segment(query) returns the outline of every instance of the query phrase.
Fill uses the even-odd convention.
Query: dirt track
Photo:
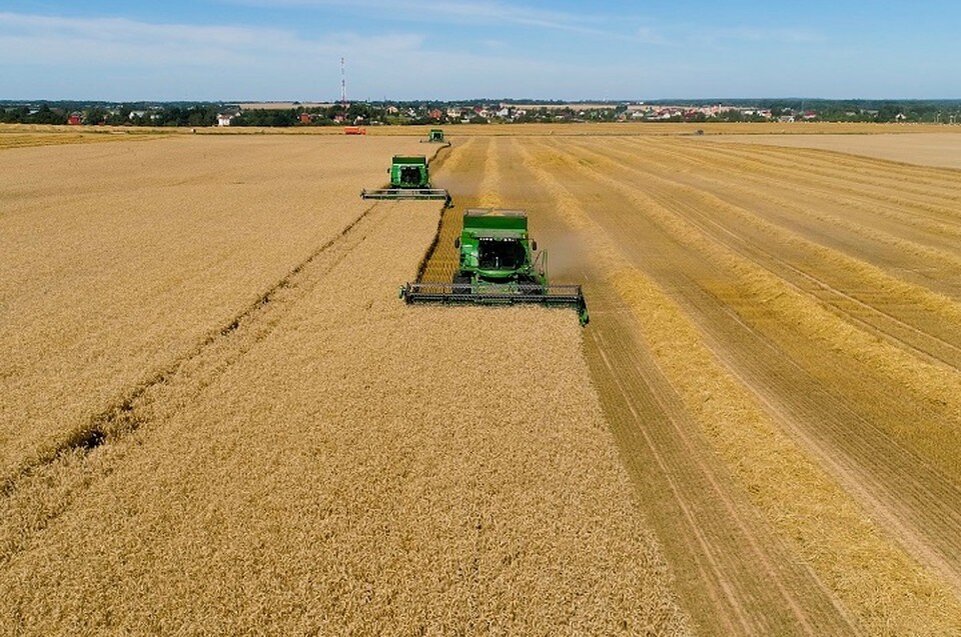
[[[961,631],[961,390],[961,271],[959,190],[961,173],[809,151],[706,145],[694,139],[523,139],[467,140],[448,164],[455,202],[469,206],[485,200],[495,166],[497,204],[530,209],[535,236],[551,253],[553,281],[585,280],[593,322],[585,333],[588,358],[610,422],[695,620],[706,633],[937,634]]]

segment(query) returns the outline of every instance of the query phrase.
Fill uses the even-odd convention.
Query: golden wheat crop
[[[773,146],[707,143],[682,124],[466,127],[435,168],[434,183],[451,189],[457,206],[440,214],[435,203],[363,203],[358,188],[380,185],[392,152],[428,153],[421,128],[373,129],[367,138],[230,131],[173,132],[150,144],[9,148],[0,157],[0,417],[0,632],[15,634],[181,633],[378,634],[957,634],[961,629],[961,249],[960,172],[804,147],[841,142],[771,139]],[[583,331],[569,309],[405,306],[396,289],[420,270],[425,278],[448,280],[458,261],[452,242],[465,206],[527,207],[537,242],[551,250],[552,281],[584,283],[593,322]],[[850,141],[851,153],[883,146],[902,160],[930,161],[941,136],[924,134]],[[892,132],[906,127],[774,125],[705,126],[707,133]],[[1,133],[63,137],[70,132],[43,129]]]
[[[30,634],[119,632],[326,634],[687,634],[687,620],[674,601],[667,569],[644,522],[598,404],[580,350],[581,328],[569,310],[407,307],[396,299],[396,284],[414,272],[437,225],[437,210],[432,204],[381,205],[305,268],[253,319],[207,349],[186,370],[152,389],[133,408],[148,424],[99,448],[79,465],[67,461],[51,472],[37,493],[21,492],[21,510],[57,510],[39,534],[25,515],[21,529],[33,541],[12,541],[0,569],[3,626]],[[59,507],[40,498],[69,500],[65,482],[84,480],[83,496]]]
[[[6,481],[20,470],[88,431],[92,420],[121,403],[134,387],[147,383],[229,324],[230,320],[370,205],[357,197],[360,186],[381,186],[391,153],[421,150],[415,140],[276,138],[216,138],[176,137],[140,144],[105,144],[16,149],[0,153],[0,326],[0,481]]]

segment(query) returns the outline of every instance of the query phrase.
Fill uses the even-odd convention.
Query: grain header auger
[[[391,167],[387,170],[390,177],[390,187],[383,189],[363,189],[361,195],[363,199],[397,200],[445,200],[445,206],[451,206],[451,198],[447,190],[443,189],[433,188],[430,183],[428,161],[425,155],[395,155],[392,159]]]
[[[549,284],[546,269],[547,255],[545,251],[537,252],[536,241],[531,240],[528,233],[528,220],[526,212],[519,210],[485,209],[469,209],[464,212],[462,231],[454,245],[459,251],[459,268],[451,282],[425,282],[407,283],[401,288],[400,295],[407,303],[486,304],[494,305],[529,304],[573,307],[577,312],[582,326],[588,324],[589,316],[581,285]]]

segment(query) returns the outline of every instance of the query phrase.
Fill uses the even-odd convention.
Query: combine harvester
[[[434,128],[429,131],[427,140],[421,140],[421,143],[437,143],[444,144],[445,146],[449,146],[452,144],[446,140],[444,131],[438,128]]]
[[[450,283],[436,282],[407,283],[401,288],[400,295],[407,303],[475,304],[508,305],[521,303],[573,307],[577,312],[582,326],[588,323],[589,317],[581,285],[550,285],[547,276],[547,252],[538,252],[536,242],[529,238],[527,213],[519,210],[469,209],[464,212],[462,233],[453,245],[459,250],[459,269]]]
[[[364,189],[361,193],[362,198],[367,199],[398,200],[445,200],[445,206],[451,206],[451,198],[447,190],[443,189],[432,188],[429,179],[428,159],[424,155],[408,156],[397,155],[393,157],[391,167],[388,171],[390,178],[390,187],[385,189]]]

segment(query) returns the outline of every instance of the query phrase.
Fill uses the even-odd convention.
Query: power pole
[[[341,67],[341,103],[345,113],[348,107],[347,100],[347,88],[346,81],[345,62],[345,58],[341,57],[340,61]]]

